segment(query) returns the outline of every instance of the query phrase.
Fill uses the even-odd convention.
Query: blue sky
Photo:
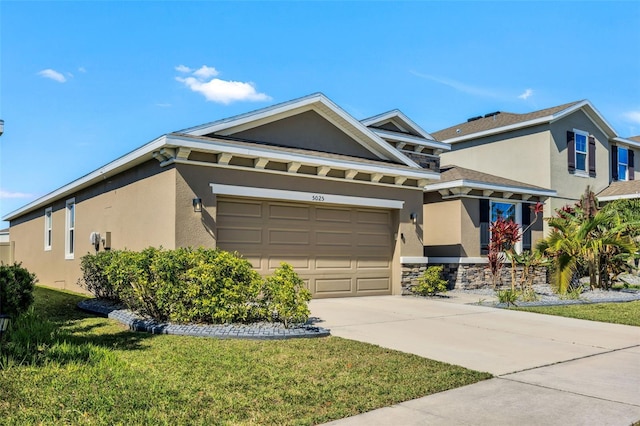
[[[0,138],[0,217],[165,133],[238,114],[320,91],[359,120],[397,107],[428,131],[435,131],[492,111],[526,112],[587,98],[622,136],[640,135],[640,2],[203,2],[54,2],[0,2],[0,118],[5,119],[5,133]]]

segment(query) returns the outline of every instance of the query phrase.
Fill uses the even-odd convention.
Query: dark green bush
[[[281,321],[286,324],[305,322],[310,314],[307,304],[311,296],[300,279],[290,265],[283,264],[274,275],[265,281],[252,267],[250,263],[235,253],[211,249],[179,248],[175,250],[149,248],[139,252],[120,250],[107,254],[89,254],[82,258],[83,276],[81,284],[99,297],[109,297],[121,301],[130,309],[158,320],[185,323],[197,322],[214,323],[269,321]]]
[[[106,267],[113,261],[113,257],[119,252],[113,251],[104,251],[91,255],[86,255],[81,258],[81,265],[82,277],[79,281],[79,285],[83,286],[90,292],[94,294],[97,298],[118,299],[117,293],[113,287],[105,272]]]
[[[271,315],[273,319],[284,323],[285,327],[292,323],[303,323],[308,320],[310,312],[308,307],[308,303],[311,298],[311,293],[307,290],[303,281],[294,271],[292,266],[286,263],[281,263],[280,267],[275,270],[273,275],[266,278],[265,284],[263,292],[264,296],[263,302],[267,311],[267,315]]]
[[[15,318],[21,313],[26,311],[33,302],[33,292],[36,280],[35,274],[30,273],[27,269],[23,268],[19,262],[11,265],[0,264],[0,309],[3,314],[7,314]]]

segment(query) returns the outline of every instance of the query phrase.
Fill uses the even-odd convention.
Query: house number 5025
[[[325,200],[324,196],[320,195],[312,195],[312,201],[317,201],[321,202]]]

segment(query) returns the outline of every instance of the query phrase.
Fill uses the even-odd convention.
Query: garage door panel
[[[226,201],[223,203],[218,203],[217,212],[217,216],[244,217],[249,217],[258,218],[262,217],[262,203],[250,201]]]
[[[316,241],[317,246],[351,246],[353,237],[351,232],[345,231],[315,231]]]
[[[390,223],[390,216],[389,212],[385,211],[368,211],[358,210],[356,214],[356,222],[360,224],[378,224],[386,226]]]
[[[338,293],[353,293],[353,288],[352,284],[353,280],[350,278],[315,278],[315,293],[318,294],[325,294],[325,295],[329,293],[333,294]]]
[[[328,270],[341,269],[352,269],[352,261],[348,256],[342,257],[336,257],[334,256],[330,257],[316,256],[315,261],[315,267],[317,270],[330,269]]]
[[[284,255],[270,256],[268,260],[268,267],[270,271],[274,270],[279,267],[282,262],[285,262],[291,265],[298,272],[311,271],[311,262],[309,256],[300,256],[290,255],[282,254]]]
[[[244,244],[262,244],[262,228],[234,227],[222,227],[218,226],[217,233],[217,239],[219,243]]]
[[[250,261],[256,270],[263,275],[270,275],[283,262],[290,263],[316,298],[385,294],[391,294],[391,279],[393,248],[390,211],[361,208],[354,208],[276,201],[258,201],[219,197],[217,223],[218,245],[221,249],[237,251]]]
[[[390,245],[390,241],[389,234],[385,233],[357,233],[357,245],[360,247],[369,247],[388,248]]]
[[[316,208],[316,220],[320,222],[328,222],[347,223],[351,223],[352,219],[352,213],[350,209],[329,208],[322,208],[318,207],[320,208]]]
[[[308,221],[310,218],[310,207],[301,206],[283,205],[269,205],[269,219],[278,219],[297,220],[301,220]]]
[[[310,245],[310,233],[308,230],[298,229],[269,229],[268,234],[268,243],[276,245]]]
[[[389,277],[385,276],[378,276],[380,277],[360,278],[356,278],[357,285],[357,289],[359,292],[366,291],[385,291],[390,290],[391,283]]]
[[[386,258],[378,257],[358,257],[356,261],[356,265],[358,269],[387,269],[391,267],[390,259]]]

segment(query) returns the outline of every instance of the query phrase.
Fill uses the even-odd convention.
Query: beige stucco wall
[[[44,251],[44,213],[46,206],[11,222],[11,239],[15,244],[15,259],[32,272],[36,273],[39,284],[77,291],[83,290],[76,285],[80,275],[80,258],[85,254],[95,252],[89,241],[90,232],[100,232],[102,236],[111,231],[111,248],[139,250],[149,246],[175,247],[175,197],[176,175],[174,168],[161,169],[157,161],[153,160],[77,193],[69,195],[52,203],[52,250]],[[76,206],[75,251],[74,259],[65,260],[65,201],[75,197]]]
[[[0,242],[0,264],[12,264],[14,261],[14,243],[9,241],[5,242]]]
[[[389,187],[342,181],[336,181],[246,170],[225,169],[213,167],[177,164],[176,223],[176,246],[196,246],[215,247],[216,223],[216,198],[209,185],[213,183],[229,185],[338,195],[397,200],[404,201],[403,209],[393,211],[393,234],[397,234],[393,263],[393,284],[394,294],[401,294],[401,277],[400,256],[422,256],[423,251],[422,238],[423,233],[422,222],[422,190]],[[203,200],[203,210],[202,214],[193,212],[192,199],[197,196]],[[418,214],[418,223],[414,225],[410,223],[410,215],[413,211]]]
[[[550,142],[550,133],[546,126],[536,126],[530,128],[518,130],[510,133],[508,139],[504,139],[504,134],[491,136],[475,140],[456,143],[452,144],[452,150],[441,155],[441,165],[454,165],[546,188],[552,185],[549,160]]]
[[[551,170],[552,188],[557,191],[557,196],[552,199],[549,206],[551,210],[545,210],[545,216],[552,214],[555,209],[560,208],[568,204],[574,204],[584,194],[586,187],[590,186],[596,194],[608,186],[611,180],[610,152],[608,138],[600,130],[586,115],[580,110],[550,125],[551,133],[551,151],[550,161],[552,166]],[[596,138],[596,178],[569,173],[567,167],[567,131],[573,131],[573,129],[583,130]]]

